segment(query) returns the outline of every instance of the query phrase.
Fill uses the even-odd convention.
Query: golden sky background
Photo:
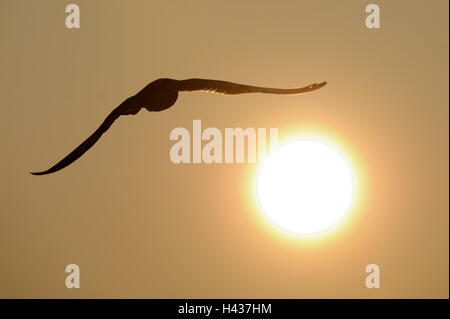
[[[0,0],[0,82],[2,101],[1,132],[0,298],[100,298],[449,298],[449,212],[448,1],[151,1],[73,0],[81,9],[81,29],[70,30],[65,27],[65,6],[71,2]],[[169,157],[171,129],[178,127],[192,128],[192,119],[201,119],[203,127],[278,127],[280,141],[298,134],[320,135],[337,144],[350,159],[358,178],[357,201],[348,219],[334,231],[313,241],[284,235],[265,222],[252,194],[256,164],[173,164]],[[28,172],[47,169],[90,135],[114,107],[158,77],[184,78],[201,77],[272,87],[295,87],[326,80],[329,84],[324,89],[300,96],[251,95],[234,96],[200,93],[182,93],[174,107],[156,114],[143,110],[135,117],[121,117],[87,154],[64,170],[49,176],[32,176]],[[381,5],[381,30],[365,28],[365,6],[371,2]],[[365,288],[365,266],[374,262],[381,267],[381,289]],[[65,265],[77,263],[81,270],[81,289],[65,288]]]

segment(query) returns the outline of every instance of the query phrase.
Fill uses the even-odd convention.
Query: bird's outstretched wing
[[[315,83],[304,87],[298,88],[287,89],[271,88],[252,86],[230,82],[215,80],[193,78],[185,80],[178,81],[177,86],[178,91],[182,92],[184,91],[188,92],[193,91],[207,91],[229,95],[233,95],[247,93],[259,93],[282,94],[299,94],[309,92],[320,88],[326,85],[328,82]]]
[[[60,170],[64,168],[72,163],[80,157],[96,143],[99,139],[111,126],[116,119],[121,115],[130,114],[130,104],[132,103],[129,98],[110,113],[96,131],[74,150],[64,158],[52,167],[45,171],[39,172],[33,172],[30,174],[37,175],[43,175],[53,173]]]

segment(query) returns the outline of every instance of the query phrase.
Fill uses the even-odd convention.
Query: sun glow
[[[259,171],[257,183],[257,192],[261,206],[271,221],[283,229],[298,234],[310,234],[319,232],[329,228],[341,220],[349,209],[352,200],[354,184],[350,168],[340,154],[331,147],[321,142],[310,140],[297,140],[281,147],[268,157]]]

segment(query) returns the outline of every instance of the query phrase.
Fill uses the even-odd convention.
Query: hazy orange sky
[[[365,7],[372,1],[150,1],[74,0],[81,8],[81,29],[66,29],[66,2],[44,1],[0,0],[1,60],[0,85],[2,92],[1,143],[0,298],[88,297],[158,298],[449,298],[449,242],[448,1],[375,1],[381,7],[381,29],[365,28]],[[255,164],[173,164],[169,158],[171,130],[177,127],[192,129],[192,120],[201,118],[203,127],[231,128],[238,127],[278,127],[280,141],[304,134],[322,136],[337,144],[350,159],[358,177],[357,201],[348,219],[334,231],[312,241],[285,235],[264,221],[254,197]],[[201,77],[272,87],[295,87],[326,80],[329,84],[321,90],[297,97],[255,94],[232,96],[202,93],[183,93],[174,107],[156,114],[142,110],[137,116],[120,118],[87,155],[62,171],[49,176],[32,176],[28,172],[48,168],[91,134],[114,107],[158,77],[184,78]],[[365,288],[365,266],[374,262],[381,267],[381,289]],[[65,288],[65,265],[77,263],[81,270],[81,289]]]

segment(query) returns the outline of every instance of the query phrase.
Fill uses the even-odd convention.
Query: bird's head
[[[149,86],[151,86],[158,89],[159,90],[164,91],[168,91],[174,89],[175,89],[175,87],[177,82],[178,81],[173,79],[167,78],[160,78],[150,83]]]
[[[144,102],[144,106],[147,110],[152,111],[160,111],[168,108],[173,105],[176,101],[178,96],[177,84],[177,80],[172,79],[168,78],[162,78],[154,81],[149,84],[142,90],[138,94]]]

